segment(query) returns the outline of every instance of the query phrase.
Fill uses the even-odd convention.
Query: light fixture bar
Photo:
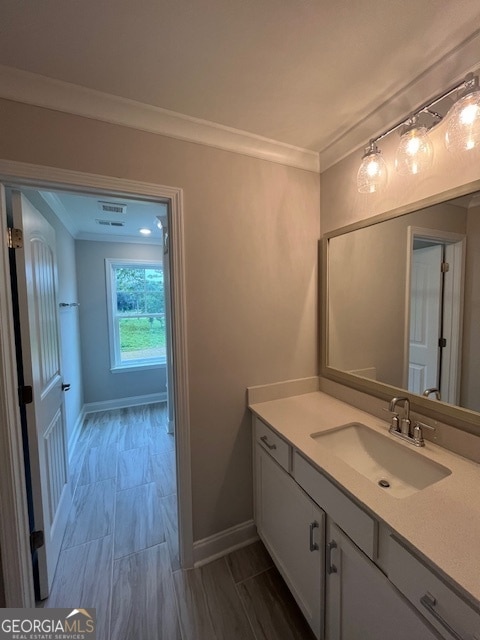
[[[387,136],[400,127],[406,124],[411,120],[412,116],[417,115],[423,112],[427,112],[434,117],[442,119],[441,115],[429,109],[445,98],[458,91],[467,87],[474,81],[475,77],[473,73],[469,73],[462,81],[455,84],[445,91],[430,100],[425,102],[411,112],[411,115],[399,121],[394,125],[377,136],[370,140],[370,144],[375,143]]]
[[[443,121],[443,116],[432,107],[452,94],[457,94],[453,105],[445,116],[447,126],[445,134],[445,143],[448,150],[455,153],[471,150],[480,147],[480,86],[478,74],[468,73],[465,78],[434,97],[418,106],[415,110],[375,137],[371,138],[363,156],[357,175],[357,188],[360,193],[372,193],[381,191],[387,185],[387,166],[376,143],[401,127],[400,142],[395,155],[395,170],[402,175],[415,175],[423,172],[431,167],[434,150],[428,132]],[[421,122],[418,117],[425,112],[432,120],[428,125]]]

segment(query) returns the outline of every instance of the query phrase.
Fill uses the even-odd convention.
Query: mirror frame
[[[480,413],[472,410],[417,395],[399,387],[357,376],[335,368],[328,366],[328,302],[329,298],[328,291],[328,248],[329,240],[337,236],[380,223],[443,202],[472,193],[480,190],[480,179],[464,185],[438,193],[426,198],[371,217],[331,231],[322,235],[319,245],[320,253],[319,263],[321,270],[319,299],[322,306],[319,316],[321,320],[320,361],[320,375],[339,384],[387,401],[398,395],[409,398],[411,405],[411,409],[431,418],[479,435],[480,431]]]

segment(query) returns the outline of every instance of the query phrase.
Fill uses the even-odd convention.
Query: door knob
[[[69,383],[62,383],[61,387],[62,391],[66,391],[70,390],[71,384]]]

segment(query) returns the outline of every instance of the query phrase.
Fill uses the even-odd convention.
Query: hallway
[[[260,541],[230,554],[198,569],[181,572],[178,557],[174,437],[166,433],[166,405],[162,403],[95,413],[87,416],[72,465],[74,500],[50,597],[40,607],[97,608],[97,640],[308,640],[313,636]]]

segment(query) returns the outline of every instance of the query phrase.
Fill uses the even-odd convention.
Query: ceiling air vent
[[[124,227],[125,223],[122,221],[114,221],[106,220],[96,219],[96,223],[102,226],[117,227]]]
[[[126,215],[127,206],[126,204],[114,202],[104,201],[98,201],[99,207],[100,210],[105,213],[112,213]]]

